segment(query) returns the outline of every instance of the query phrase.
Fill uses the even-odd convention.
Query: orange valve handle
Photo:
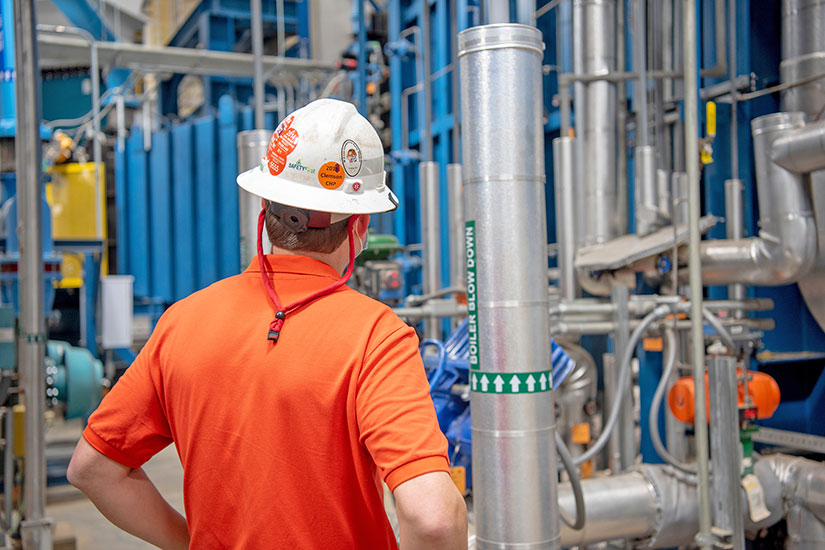
[[[748,392],[756,409],[757,418],[762,419],[771,417],[780,403],[780,392],[778,384],[770,375],[757,371],[747,371],[750,378],[748,382]],[[682,422],[690,424],[694,423],[695,409],[695,401],[694,382],[692,377],[682,377],[673,385],[668,394],[668,404],[675,417]],[[744,408],[744,386],[741,382],[738,386],[738,404],[739,408]],[[707,391],[708,377],[706,372],[705,377],[707,418],[710,418],[709,405],[709,392]],[[740,378],[743,374],[743,369],[737,369],[737,374]]]

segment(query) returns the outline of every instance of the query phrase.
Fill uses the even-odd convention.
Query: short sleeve
[[[401,483],[423,474],[438,471],[449,471],[446,439],[439,428],[424,369],[418,350],[418,339],[413,329],[404,325],[392,332],[368,353],[360,374],[356,400],[357,414],[361,441],[375,462],[382,478],[392,491]]]
[[[161,372],[160,349],[165,338],[164,321],[163,317],[156,327],[151,337],[133,363],[104,398],[98,408],[91,416],[83,436],[92,447],[112,460],[131,468],[139,468],[154,455],[172,442],[171,432],[162,401],[163,386]]]

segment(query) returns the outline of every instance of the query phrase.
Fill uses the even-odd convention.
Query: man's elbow
[[[434,547],[443,547],[446,543],[452,549],[456,543],[464,542],[466,545],[467,537],[467,515],[465,502],[459,493],[456,491],[440,503],[427,509],[421,509],[410,519],[411,527],[422,540],[430,541]]]
[[[67,479],[71,485],[82,491],[89,483],[92,477],[92,466],[89,461],[79,457],[75,454],[72,458],[69,464],[66,475]]]

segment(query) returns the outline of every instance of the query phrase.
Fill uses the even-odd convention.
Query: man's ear
[[[358,235],[366,235],[367,233],[370,221],[370,214],[359,214],[355,224],[355,228]]]

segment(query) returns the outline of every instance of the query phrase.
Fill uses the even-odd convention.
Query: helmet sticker
[[[296,129],[291,127],[294,117],[291,116],[279,125],[278,129],[274,132],[269,144],[267,153],[268,165],[270,173],[274,176],[279,175],[284,169],[287,163],[287,157],[296,148],[299,135]]]
[[[354,178],[360,171],[362,166],[362,158],[360,149],[356,143],[352,140],[345,140],[342,146],[341,155],[342,163],[347,175]]]
[[[334,190],[340,187],[344,183],[345,172],[343,167],[338,162],[330,161],[322,165],[318,170],[318,181],[323,187],[330,190]]]

